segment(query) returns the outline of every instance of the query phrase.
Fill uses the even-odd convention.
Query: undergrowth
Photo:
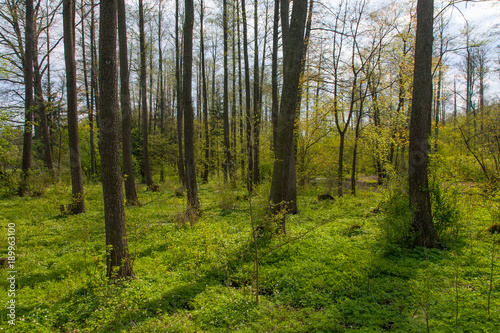
[[[500,306],[498,275],[498,248],[485,230],[497,216],[498,198],[486,198],[473,189],[464,189],[461,196],[452,190],[437,189],[433,194],[436,222],[441,238],[448,240],[445,248],[432,250],[404,248],[404,240],[409,236],[407,198],[403,192],[361,192],[358,197],[347,196],[330,201],[319,201],[316,188],[304,189],[299,199],[300,214],[286,217],[287,236],[265,232],[266,218],[267,187],[258,188],[252,199],[257,209],[256,218],[263,231],[259,240],[260,284],[260,303],[255,304],[252,248],[253,244],[246,191],[210,183],[199,188],[203,213],[193,227],[182,213],[187,198],[164,185],[159,193],[138,189],[141,207],[126,207],[128,243],[136,279],[111,283],[105,278],[105,247],[102,193],[98,185],[87,185],[85,194],[87,213],[75,216],[61,215],[58,206],[70,196],[70,188],[59,184],[50,186],[38,197],[12,198],[0,201],[0,218],[3,236],[9,222],[16,224],[17,258],[16,326],[8,326],[6,307],[0,313],[0,327],[7,332],[337,332],[347,331],[372,332],[493,332],[498,329]],[[0,256],[6,257],[7,241],[4,236],[0,241]],[[2,288],[7,289],[7,270],[1,269],[0,276]],[[5,305],[9,299],[6,293],[0,293],[0,301]]]

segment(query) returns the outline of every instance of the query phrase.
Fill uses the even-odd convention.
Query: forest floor
[[[243,190],[230,190],[212,183],[199,187],[203,214],[192,227],[183,211],[186,198],[177,194],[173,186],[162,185],[162,191],[152,193],[139,188],[141,207],[126,207],[128,242],[136,279],[110,284],[105,277],[105,242],[102,191],[99,185],[85,185],[87,213],[76,216],[60,215],[59,206],[69,200],[71,189],[69,185],[58,184],[50,187],[39,197],[0,199],[0,257],[7,257],[7,228],[9,223],[15,224],[16,254],[15,326],[9,325],[6,305],[0,310],[0,329],[9,332],[308,332],[498,332],[500,319],[499,247],[484,230],[498,218],[499,197],[487,198],[478,188],[466,186],[445,193],[452,206],[440,205],[442,249],[407,249],[391,241],[398,231],[398,225],[407,223],[397,200],[392,199],[397,191],[370,186],[361,189],[356,197],[346,195],[341,199],[319,201],[320,187],[301,190],[298,203],[300,214],[287,217],[287,236],[273,236],[274,222],[265,218],[268,185],[260,186],[252,200],[254,222],[263,226],[259,230],[259,304],[255,298],[255,282],[252,233],[249,204]],[[9,290],[8,269],[1,268],[0,283],[2,290]],[[460,213],[457,219],[442,219],[446,209]],[[2,291],[0,302],[7,305],[12,297]]]

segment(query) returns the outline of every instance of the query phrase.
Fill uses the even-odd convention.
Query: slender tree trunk
[[[95,154],[93,120],[93,97],[91,94],[91,89],[89,85],[87,65],[87,57],[85,35],[86,37],[85,28],[85,5],[83,0],[82,1],[82,19],[81,23],[82,35],[82,50],[83,70],[84,78],[85,94],[88,114],[89,126],[90,128],[89,133],[90,141],[89,139],[90,149],[90,157],[91,161],[90,170],[91,175],[95,175],[96,171],[96,161]]]
[[[271,76],[272,86],[272,102],[271,117],[273,138],[272,143],[273,151],[276,146],[276,141],[278,125],[279,98],[278,87],[278,54],[279,32],[280,0],[275,0],[274,3],[273,35],[272,52],[272,72]]]
[[[183,112],[181,76],[181,61],[179,53],[180,48],[179,41],[179,0],[176,0],[175,23],[175,51],[176,63],[175,68],[177,100],[177,133],[178,155],[178,162],[177,160],[179,176],[182,185],[186,185],[186,173],[184,159],[183,136]]]
[[[129,259],[124,206],[122,180],[120,165],[119,138],[118,91],[116,55],[117,22],[117,0],[100,0],[100,36],[99,45],[100,81],[101,139],[101,166],[105,219],[107,257],[107,278],[117,278],[134,277],[131,263]]]
[[[428,171],[429,137],[431,129],[432,87],[432,53],[433,31],[433,0],[417,0],[417,26],[415,50],[414,81],[410,126],[409,159],[409,197],[413,218],[412,227],[416,234],[415,246],[434,247],[439,245],[432,218],[428,180]]]
[[[223,44],[224,54],[223,59],[224,65],[224,75],[223,98],[223,127],[224,145],[225,159],[224,163],[223,170],[224,183],[227,183],[229,175],[232,174],[232,163],[230,145],[229,111],[228,82],[228,29],[227,6],[227,0],[223,0],[223,37],[224,39]]]
[[[248,49],[248,40],[246,12],[245,0],[241,0],[242,21],[243,27],[243,49],[244,55],[245,85],[246,115],[246,119],[247,155],[248,159],[247,184],[249,192],[252,193],[253,191],[252,179],[253,171],[253,160],[252,137],[252,126],[253,128],[252,120],[251,101],[250,78],[249,66]]]
[[[204,7],[203,0],[201,0],[200,5],[200,44],[201,66],[202,85],[203,105],[203,114],[204,136],[204,157],[203,164],[202,181],[206,183],[208,180],[209,173],[210,145],[209,120],[208,122],[208,103],[207,84],[206,80],[205,59],[204,34],[203,24],[204,22]]]
[[[95,32],[95,7],[94,0],[91,0],[91,14],[90,37],[91,66],[91,83],[92,109],[95,110],[95,124],[94,121],[94,117],[91,113],[90,126],[90,131],[92,143],[94,146],[94,130],[99,128],[99,102],[98,79],[98,67],[97,50]],[[101,140],[98,140],[97,148],[100,149],[100,144]],[[98,130],[98,138],[100,138],[100,134]],[[95,155],[95,147],[93,151]]]
[[[74,31],[75,27],[75,4],[74,0],[63,0],[63,10],[64,48],[66,68],[66,82],[67,96],[68,118],[68,128],[71,176],[72,180],[72,187],[73,201],[69,209],[72,213],[77,214],[85,212],[84,196],[83,179],[80,156],[80,149],[78,131],[77,93],[76,72],[75,49],[75,35]]]
[[[260,159],[259,153],[260,145],[260,137],[261,115],[260,83],[259,74],[258,34],[258,0],[254,0],[254,69],[253,67],[254,75],[253,92],[254,102],[252,126],[253,126],[253,173],[252,180],[254,184],[258,184],[260,181],[260,167],[259,169]]]
[[[119,44],[120,87],[120,99],[122,118],[123,169],[125,181],[126,204],[134,206],[139,205],[135,183],[132,152],[132,136],[131,132],[132,122],[132,118],[130,96],[129,69],[128,60],[128,44],[126,18],[126,13],[125,0],[117,0],[117,4]]]
[[[198,215],[200,212],[200,206],[198,198],[195,164],[194,149],[194,114],[191,95],[192,87],[193,40],[194,11],[193,0],[185,0],[185,15],[184,34],[183,89],[183,108],[185,116],[184,123],[184,130],[186,178],[188,210],[191,214]]]
[[[237,6],[237,16],[236,20],[237,26],[237,36],[238,52],[237,50],[238,58],[238,88],[239,102],[238,100],[239,108],[239,124],[240,146],[240,150],[241,162],[240,160],[241,168],[241,175],[242,179],[245,179],[245,160],[244,129],[243,103],[243,90],[242,77],[241,54],[241,44],[240,21],[240,4],[239,0],[236,0]],[[247,180],[244,181],[247,182]]]
[[[22,170],[21,181],[19,187],[19,192],[20,196],[24,196],[28,190],[29,178],[29,174],[31,166],[32,138],[33,124],[33,66],[34,50],[33,43],[34,39],[33,24],[34,16],[32,0],[26,0],[26,12],[25,35],[25,44],[24,69],[25,97],[25,116],[23,142],[23,147]]]
[[[160,132],[163,134],[165,131],[164,125],[165,126],[164,122],[166,107],[166,102],[164,86],[163,69],[163,56],[162,45],[161,40],[162,42],[162,12],[163,10],[162,5],[162,1],[160,0],[159,4],[158,31],[158,38],[159,60],[159,74],[160,96]],[[162,168],[162,175],[163,173],[163,166]]]
[[[46,111],[46,106],[43,95],[42,84],[42,80],[40,70],[40,66],[38,60],[38,37],[35,37],[34,40],[34,79],[35,101],[35,108],[38,112],[40,123],[40,128],[42,133],[44,156],[44,162],[47,169],[53,181],[56,179],[55,170],[53,164],[49,130]]]
[[[148,117],[147,94],[147,77],[146,56],[145,31],[144,14],[143,1],[139,0],[139,18],[140,40],[140,73],[141,95],[142,129],[142,137],[143,141],[142,148],[143,148],[142,155],[142,167],[144,172],[145,182],[149,189],[153,187],[153,183],[149,160],[148,127]]]
[[[284,60],[283,65],[283,88],[279,115],[273,174],[270,195],[270,212],[274,215],[281,213],[298,213],[297,204],[296,177],[294,143],[294,132],[296,111],[299,100],[299,84],[301,72],[302,49],[304,45],[304,34],[307,11],[307,0],[295,0],[292,11],[290,24],[288,16],[288,0],[281,1],[282,9],[282,28]],[[282,218],[281,230],[285,234],[285,219]]]

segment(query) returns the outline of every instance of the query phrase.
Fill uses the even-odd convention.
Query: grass
[[[138,189],[142,207],[126,207],[129,250],[137,279],[110,284],[105,278],[105,243],[102,193],[98,185],[86,185],[87,213],[77,216],[60,216],[59,205],[69,199],[70,187],[59,184],[47,189],[40,198],[11,198],[0,201],[1,235],[7,235],[7,223],[16,223],[17,256],[16,327],[8,325],[7,310],[4,306],[0,313],[0,329],[9,332],[338,332],[347,331],[370,332],[498,332],[500,319],[500,303],[498,277],[498,250],[493,253],[493,243],[483,230],[492,223],[491,207],[498,204],[498,199],[485,199],[477,190],[455,199],[460,200],[462,229],[454,234],[445,248],[440,250],[409,249],[399,246],[388,246],[383,230],[387,213],[373,213],[380,202],[387,199],[387,192],[362,191],[357,198],[349,196],[333,201],[318,201],[315,188],[302,191],[298,201],[301,214],[287,218],[287,236],[271,237],[263,233],[259,239],[261,300],[257,306],[252,288],[253,276],[252,243],[248,201],[234,199],[245,195],[243,190],[232,192],[217,184],[204,185],[199,189],[203,214],[193,228],[181,216],[186,198],[177,196],[173,188],[162,186],[162,191],[154,193]],[[264,214],[267,189],[261,185],[255,198],[258,223],[265,223]],[[3,268],[0,272],[1,289],[7,290],[7,271]],[[7,238],[0,238],[0,256],[7,256]],[[0,293],[0,301],[5,305],[10,299],[6,293]],[[491,281],[490,314],[487,307]]]

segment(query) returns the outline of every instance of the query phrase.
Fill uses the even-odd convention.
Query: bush
[[[458,207],[458,193],[456,189],[450,188],[443,190],[440,185],[435,181],[433,181],[430,188],[431,194],[431,201],[433,216],[433,220],[437,235],[440,241],[443,245],[448,244],[449,242],[458,240],[464,227],[461,221],[460,211]]]
[[[388,199],[380,204],[380,208],[384,214],[379,221],[379,225],[381,232],[381,243],[387,246],[388,250],[392,250],[396,247],[405,247],[412,243],[411,240],[412,236],[411,227],[411,218],[412,216],[409,205],[409,198],[407,194],[400,190],[393,191]]]

